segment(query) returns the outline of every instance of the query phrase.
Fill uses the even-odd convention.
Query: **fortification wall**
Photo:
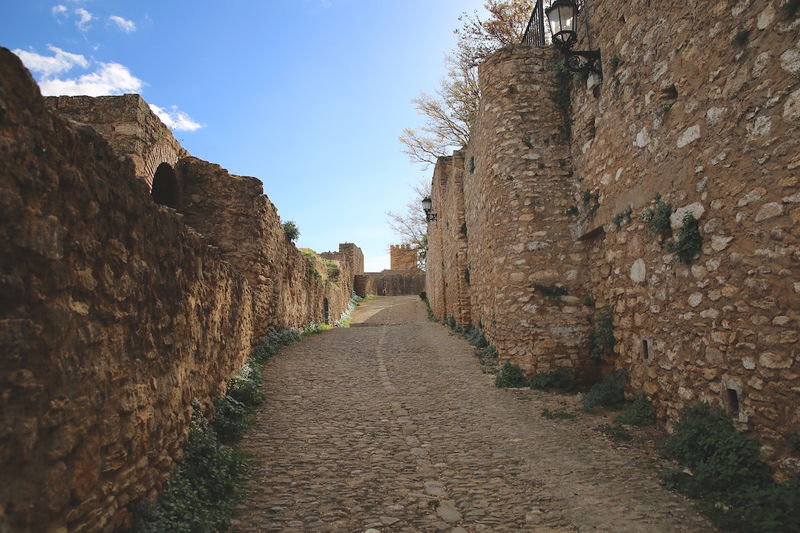
[[[572,153],[576,172],[583,180],[581,187],[599,194],[600,208],[582,231],[602,226],[608,234],[592,260],[593,289],[599,302],[613,305],[618,357],[613,363],[630,371],[632,389],[646,391],[655,401],[660,415],[675,420],[681,407],[699,400],[724,405],[739,424],[756,432],[768,444],[767,455],[781,456],[786,453],[785,436],[800,431],[800,412],[796,410],[799,383],[800,269],[800,198],[798,182],[800,135],[800,18],[788,20],[778,2],[718,2],[707,0],[671,6],[669,11],[632,9],[636,2],[594,3],[586,18],[593,45],[601,47],[607,73],[598,98],[580,86],[572,93],[575,136]],[[699,220],[703,251],[689,266],[682,263],[637,219],[658,193],[675,208],[692,211]],[[634,216],[617,227],[612,218],[630,206]],[[682,215],[673,215],[673,231],[679,231]],[[733,42],[744,31],[748,31],[741,45]]]
[[[408,244],[401,244],[399,245],[390,245],[390,270],[410,270],[418,268],[418,249]]]
[[[263,192],[261,181],[255,178],[231,175],[220,166],[192,157],[180,159],[175,169],[183,194],[182,212],[188,225],[197,230],[221,251],[222,256],[247,278],[254,295],[255,336],[263,335],[270,326],[291,327],[302,327],[312,322],[325,322],[325,298],[328,302],[328,320],[340,318],[352,294],[354,269],[363,267],[363,253],[354,245],[345,246],[346,253],[336,254],[337,268],[331,270],[314,254],[302,254],[286,236],[276,208]]]
[[[1,530],[18,531],[110,531],[120,529],[126,518],[125,505],[160,486],[178,457],[188,429],[192,397],[206,403],[220,394],[227,379],[240,368],[251,346],[251,296],[246,281],[172,211],[148,201],[145,183],[137,178],[129,161],[122,161],[92,128],[72,126],[47,108],[36,85],[16,56],[1,48],[0,53],[0,237],[0,351],[3,355],[0,384],[3,424],[0,432]]]
[[[172,133],[152,111],[143,98],[137,94],[128,94],[121,96],[103,96],[99,97],[79,96],[46,97],[47,104],[56,109],[63,115],[75,121],[91,125],[109,142],[117,155],[130,158],[133,162],[136,175],[143,179],[152,190],[153,179],[160,164],[165,163],[173,167],[179,159],[189,154],[174,137]]]
[[[384,271],[375,273],[368,272],[356,277],[355,291],[358,296],[365,297],[370,294],[382,295],[385,288],[387,296],[412,295],[416,295],[425,290],[425,273],[420,270],[403,270],[399,271],[389,270]]]

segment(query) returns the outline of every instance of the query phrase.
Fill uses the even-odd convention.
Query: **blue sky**
[[[410,100],[423,91],[434,92],[445,71],[443,56],[454,47],[459,14],[481,8],[482,0],[262,0],[197,1],[7,0],[0,4],[0,44],[20,53],[47,94],[121,94],[135,91],[161,110],[178,139],[195,156],[221,165],[233,173],[258,177],[284,220],[295,220],[302,233],[297,245],[321,251],[336,250],[339,242],[356,242],[364,251],[368,271],[388,268],[388,245],[398,241],[387,225],[386,210],[402,211],[413,196],[410,184],[429,179],[431,172],[409,162],[397,139],[403,128],[417,126],[422,121]]]

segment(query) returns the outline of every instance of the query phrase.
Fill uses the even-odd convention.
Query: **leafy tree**
[[[486,0],[483,6],[490,16],[483,21],[477,11],[471,14],[465,13],[460,17],[461,28],[455,30],[458,40],[455,51],[446,57],[448,71],[435,95],[424,93],[412,101],[425,120],[422,126],[416,129],[410,128],[405,129],[399,139],[412,162],[420,163],[427,166],[435,163],[437,158],[446,154],[450,149],[463,147],[467,144],[477,116],[480,97],[477,68],[484,58],[499,48],[520,42],[533,8],[533,0]]]
[[[407,204],[404,212],[389,211],[385,213],[389,218],[389,226],[400,238],[402,244],[408,244],[419,249],[418,259],[420,268],[424,269],[427,249],[427,220],[421,204],[423,198],[430,196],[430,183],[421,182],[412,186],[414,193],[414,199]]]
[[[288,221],[283,224],[284,232],[287,239],[293,242],[299,239],[300,233],[299,229],[294,221]]]

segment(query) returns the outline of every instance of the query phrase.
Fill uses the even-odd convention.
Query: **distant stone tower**
[[[390,245],[390,270],[410,270],[418,268],[418,251],[416,247],[412,247],[408,244],[403,244],[399,245]]]

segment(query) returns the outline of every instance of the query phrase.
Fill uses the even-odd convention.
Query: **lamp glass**
[[[429,212],[431,210],[432,206],[432,201],[430,197],[426,197],[421,201],[423,209],[425,212]]]
[[[574,1],[564,0],[557,0],[546,11],[547,16],[553,38],[554,44],[561,45],[568,45],[574,43],[577,37],[576,33],[577,5]]]

